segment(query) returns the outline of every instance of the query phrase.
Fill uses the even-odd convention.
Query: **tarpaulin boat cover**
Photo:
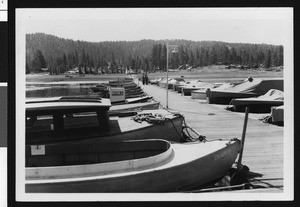
[[[233,99],[232,102],[233,106],[234,104],[243,103],[249,103],[253,102],[257,103],[259,102],[264,103],[265,101],[269,102],[270,101],[275,101],[282,102],[283,105],[284,97],[284,93],[282,91],[274,89],[270,89],[266,94],[256,97],[249,98],[245,98]]]
[[[255,93],[258,95],[262,95],[266,93],[271,89],[275,89],[283,91],[283,79],[266,79],[254,78],[256,79],[248,78],[250,79],[246,79],[243,83],[236,85],[236,86],[223,89],[217,89],[219,88],[213,89],[211,90],[213,91],[232,92],[245,93]]]

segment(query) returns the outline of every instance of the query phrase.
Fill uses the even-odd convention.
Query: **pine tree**
[[[38,49],[35,54],[34,58],[32,62],[32,67],[34,72],[41,72],[41,68],[46,68],[47,66],[47,65],[42,52],[40,52],[42,51]]]
[[[67,59],[65,54],[63,54],[63,68],[65,73],[67,70],[67,66],[68,64]]]
[[[160,65],[159,67],[165,70],[166,70],[167,53],[167,48],[165,44],[164,44],[162,48],[160,60]]]
[[[272,63],[271,56],[271,51],[269,48],[266,53],[265,62],[265,66],[266,68],[270,68],[271,66],[271,61]]]

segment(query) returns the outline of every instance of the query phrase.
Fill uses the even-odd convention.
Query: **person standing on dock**
[[[145,83],[145,74],[143,74],[142,79],[143,86]]]
[[[145,78],[145,82],[147,86],[148,84],[148,80],[149,82],[148,77],[148,75],[146,73]]]

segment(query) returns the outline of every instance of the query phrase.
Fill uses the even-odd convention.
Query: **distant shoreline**
[[[191,79],[204,80],[208,82],[216,82],[221,81],[230,82],[239,81],[249,77],[258,78],[283,78],[283,70],[268,71],[261,69],[250,69],[246,70],[234,69],[224,69],[209,67],[205,67],[201,69],[194,69],[189,71],[184,70],[175,72],[169,72],[168,75],[170,78],[183,76],[183,78],[189,80]],[[98,74],[100,75],[87,74],[84,76],[79,76],[78,74],[72,75],[71,78],[64,75],[56,75],[30,74],[26,76],[26,83],[33,83],[37,82],[41,83],[58,82],[56,83],[76,82],[85,83],[100,82],[112,80],[117,80],[118,78],[131,77],[141,77],[142,74],[134,74],[130,75],[124,74]],[[149,79],[162,77],[166,77],[167,73],[165,72],[158,72],[154,73],[148,73]]]

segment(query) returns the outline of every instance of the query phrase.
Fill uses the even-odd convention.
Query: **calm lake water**
[[[92,92],[90,88],[91,86],[95,86],[97,84],[76,84],[72,83],[74,84],[27,84],[26,87],[26,96],[27,98],[42,97],[46,97],[65,96],[69,96],[86,95],[90,95]]]

